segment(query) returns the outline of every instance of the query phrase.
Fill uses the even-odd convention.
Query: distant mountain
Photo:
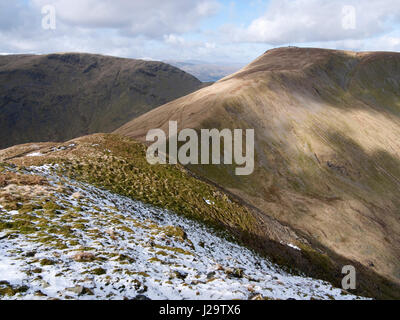
[[[244,64],[236,63],[210,63],[202,61],[192,60],[187,61],[166,61],[166,62],[187,72],[193,75],[203,82],[215,82],[229,75],[234,73],[240,69],[244,66]]]
[[[27,142],[54,141],[63,141],[90,133],[113,131],[129,120],[167,102],[195,91],[203,86],[199,80],[183,71],[164,63],[119,58],[90,54],[66,53],[64,54],[34,55],[10,55],[0,56],[0,148]]]
[[[143,141],[148,129],[160,127],[168,133],[168,120],[178,121],[178,128],[243,128],[255,128],[255,172],[249,176],[237,176],[233,165],[193,165],[188,167],[195,174],[215,183],[260,210],[259,220],[266,216],[274,218],[303,235],[311,245],[310,257],[319,266],[315,271],[320,276],[340,284],[341,268],[347,264],[355,266],[358,274],[358,289],[362,288],[378,296],[399,297],[400,269],[400,54],[392,52],[353,52],[306,48],[281,48],[268,51],[248,66],[208,87],[160,107],[126,124],[115,132]]]

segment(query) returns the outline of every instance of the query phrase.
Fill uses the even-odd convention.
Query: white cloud
[[[191,32],[198,32],[198,25],[205,19],[213,15],[220,6],[216,0],[73,0],[16,0],[12,2],[8,0],[0,0],[0,52],[37,53],[62,52],[74,51],[106,54],[127,57],[153,57],[157,59],[171,58],[168,54],[183,55],[177,49],[186,50],[188,55],[195,50],[194,45],[202,46],[201,41],[190,41],[186,43],[182,35]],[[53,5],[56,9],[56,16],[57,26],[56,30],[42,30],[42,21],[43,15],[41,11],[43,5]]]
[[[295,45],[354,50],[377,50],[400,51],[400,0],[270,0],[269,2],[258,0],[245,4],[246,10],[239,1],[229,1],[224,3],[220,0],[12,0],[0,0],[0,52],[33,53],[41,53],[75,51],[97,53],[126,57],[149,57],[159,60],[174,60],[233,61],[248,62],[272,47],[291,44]],[[41,22],[43,16],[41,12],[42,5],[55,5],[57,17],[57,30],[43,30]],[[343,28],[343,6],[353,6],[356,10],[355,28]],[[225,8],[224,12],[214,15],[220,8]],[[232,24],[223,26],[224,22]],[[349,27],[349,19],[345,25]]]
[[[225,32],[230,32],[231,37],[234,41],[245,42],[257,42],[278,45],[292,43],[299,43],[331,41],[350,39],[365,39],[391,31],[391,27],[396,21],[400,21],[400,2],[396,0],[365,1],[347,0],[328,1],[324,0],[271,0],[267,10],[263,15],[253,21],[245,28],[225,28]],[[355,8],[354,27],[348,26],[349,11],[345,8]]]
[[[142,35],[153,38],[156,37],[162,38],[165,34],[177,33],[176,34],[188,32],[196,28],[198,22],[202,19],[216,13],[219,7],[217,0],[170,0],[166,1],[154,0],[142,0],[138,1],[124,0],[31,0],[33,4],[39,7],[50,4],[56,8],[57,15],[57,19],[63,23],[70,26],[90,28],[106,28],[117,29],[126,34],[131,35]]]
[[[184,38],[173,34],[168,34],[170,35],[164,35],[164,39],[165,43],[173,45],[181,45],[181,46],[185,44],[185,42]]]

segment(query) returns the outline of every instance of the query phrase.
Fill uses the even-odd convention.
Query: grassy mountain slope
[[[177,120],[180,128],[254,128],[256,136],[256,169],[252,176],[236,177],[232,166],[190,166],[191,171],[223,187],[261,211],[262,215],[272,217],[289,226],[307,239],[316,248],[323,251],[335,262],[341,257],[355,262],[361,279],[383,277],[392,283],[400,284],[400,141],[400,54],[387,52],[358,53],[318,49],[284,48],[269,51],[245,68],[213,85],[160,107],[126,124],[115,132],[144,141],[147,130],[161,127],[167,131],[168,120]],[[372,289],[378,295],[384,291],[377,283]],[[399,290],[394,288],[393,296],[399,295]]]
[[[0,56],[0,148],[28,142],[53,141],[64,141],[90,133],[113,131],[131,119],[165,103],[199,89],[203,84],[194,77],[172,66],[159,62],[151,62],[89,54],[65,53],[67,54],[33,55],[16,55]]]
[[[343,265],[354,264],[360,273],[357,290],[353,292],[359,295],[380,298],[393,298],[400,292],[398,287],[365,268],[357,262],[335,255],[333,259],[298,232],[266,215],[228,191],[195,177],[192,173],[181,166],[150,166],[145,158],[146,146],[123,136],[105,134],[97,134],[76,139],[62,144],[56,143],[24,144],[0,151],[0,183],[2,188],[0,192],[0,208],[9,212],[0,219],[0,238],[18,240],[19,234],[28,236],[34,240],[33,233],[45,244],[56,250],[60,244],[67,252],[56,233],[61,232],[60,236],[68,235],[75,237],[75,231],[71,231],[71,221],[60,219],[60,213],[68,203],[63,204],[63,209],[53,204],[72,190],[67,179],[88,184],[85,188],[98,188],[160,208],[169,210],[181,216],[204,224],[226,239],[244,245],[283,267],[292,274],[307,275],[328,281],[337,287],[341,287],[341,269]],[[53,191],[62,195],[49,196],[46,191],[48,177],[44,179],[33,174],[38,170],[46,170],[53,167],[51,175],[58,181]],[[76,214],[72,216],[77,223],[72,225],[82,227],[82,220]],[[84,205],[98,211],[93,199],[89,199],[90,205]],[[119,222],[114,218],[108,227],[117,228]],[[40,218],[42,208],[49,217]],[[61,222],[57,229],[53,227],[57,220]],[[45,233],[49,228],[53,234]],[[80,209],[74,205],[73,210]],[[39,168],[31,166],[45,166]],[[93,191],[96,195],[100,191]]]
[[[250,299],[254,300],[297,299],[360,299],[341,289],[332,287],[329,283],[288,273],[255,252],[221,237],[225,235],[188,218],[196,216],[199,221],[217,222],[250,230],[258,223],[251,223],[251,211],[230,200],[229,196],[203,182],[194,179],[179,167],[149,167],[144,158],[144,147],[128,139],[109,135],[95,135],[74,140],[64,145],[50,143],[18,146],[0,152],[0,158],[13,157],[0,166],[0,299],[135,299]],[[270,220],[268,226],[274,226],[275,236],[280,238],[280,251],[291,250],[300,256],[302,251],[290,242],[295,240],[287,230]],[[164,209],[173,206],[174,211]]]

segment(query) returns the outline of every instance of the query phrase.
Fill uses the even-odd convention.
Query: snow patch
[[[72,229],[71,233],[47,234],[55,239],[48,243],[35,240],[40,234],[17,234],[0,240],[0,279],[18,285],[27,285],[29,290],[8,299],[66,299],[70,297],[77,299],[133,299],[138,295],[144,295],[150,299],[191,300],[205,299],[218,300],[247,299],[256,294],[272,299],[361,299],[323,281],[289,274],[268,260],[245,248],[218,236],[215,232],[201,224],[187,219],[172,212],[154,207],[65,177],[61,179],[55,172],[56,166],[45,165],[41,167],[30,167],[30,173],[45,176],[51,185],[63,184],[70,192],[53,194],[62,207],[50,221],[56,228],[69,225]],[[87,255],[88,261],[83,262],[75,258],[76,252],[90,252],[96,259],[89,259],[92,255]],[[11,211],[4,213],[4,220],[13,219]],[[42,211],[38,210],[31,214],[39,217]],[[73,198],[72,194],[80,194],[79,199]],[[171,233],[171,227],[180,232]],[[183,232],[185,237],[179,237]]]
[[[302,250],[298,247],[290,243],[289,243],[286,245],[296,250],[300,251]]]
[[[39,157],[44,155],[40,152],[34,152],[29,154],[28,153],[27,157]]]

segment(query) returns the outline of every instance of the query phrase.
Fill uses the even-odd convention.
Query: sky
[[[286,46],[317,47],[361,51],[400,51],[400,0],[394,0],[181,0],[0,0],[0,53],[34,53],[41,54],[59,52],[89,52],[123,57],[159,60],[197,60],[215,63],[249,63],[270,48]]]

